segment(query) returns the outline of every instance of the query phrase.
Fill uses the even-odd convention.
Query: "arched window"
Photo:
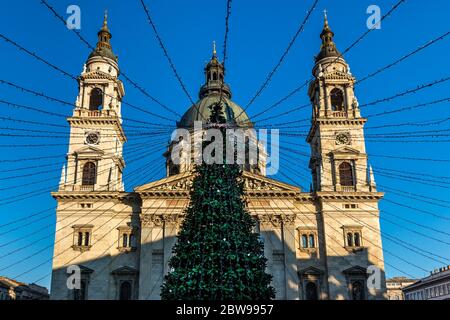
[[[128,247],[128,235],[129,234],[125,233],[122,236],[122,246],[125,247],[123,248]]]
[[[360,245],[361,247],[361,242],[360,235],[357,231],[354,235],[354,242],[355,246],[359,247]]]
[[[354,186],[353,172],[351,164],[347,162],[344,162],[339,165],[339,169],[340,185],[343,186]]]
[[[302,238],[301,243],[302,248],[307,248],[308,246],[308,242],[307,235],[305,234],[303,234],[301,238]]]
[[[83,234],[82,232],[78,232],[78,242],[77,240],[78,246],[82,246],[83,244]]]
[[[361,281],[356,281],[352,282],[352,299],[355,300],[364,300],[364,289],[363,285]]]
[[[310,234],[309,237],[309,247],[311,248],[315,248],[315,239],[313,234]]]
[[[353,234],[349,232],[348,234],[347,232],[347,246],[352,247],[353,245]]]
[[[306,285],[306,300],[318,300],[318,295],[316,283],[309,281]]]
[[[82,185],[93,185],[95,184],[96,172],[96,167],[94,163],[92,162],[88,162],[84,164],[83,168],[82,181]]]
[[[98,88],[93,88],[90,94],[89,109],[89,110],[94,111],[99,110],[103,104],[103,94],[102,90]]]
[[[344,111],[344,99],[343,92],[339,89],[336,88],[332,90],[330,94],[331,101],[331,105],[332,111]]]
[[[122,300],[131,300],[131,283],[128,281],[123,281],[120,285],[120,290],[119,299]]]
[[[213,72],[213,80],[217,80],[218,79],[217,74],[216,72]]]
[[[90,242],[90,234],[89,232],[85,232],[84,244],[85,246],[89,246]]]

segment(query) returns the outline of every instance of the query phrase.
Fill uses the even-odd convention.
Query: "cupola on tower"
[[[102,190],[117,191],[123,191],[122,173],[125,165],[123,157],[123,145],[126,139],[122,126],[121,111],[121,102],[124,95],[124,86],[118,78],[120,72],[117,57],[113,52],[110,41],[112,36],[107,23],[107,14],[105,13],[103,25],[98,34],[98,41],[96,47],[89,56],[81,74],[78,78],[79,91],[72,117],[67,118],[70,125],[70,135],[69,148],[67,156],[67,167],[63,168],[60,185],[60,191],[98,191]]]

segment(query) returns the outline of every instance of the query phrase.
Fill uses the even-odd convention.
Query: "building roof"
[[[48,297],[48,290],[47,288],[33,283],[29,284],[24,283],[13,279],[7,278],[9,277],[0,276],[0,286],[1,286],[8,289],[10,288],[14,289],[14,291],[18,292],[25,291],[35,293],[41,295],[47,295]]]
[[[431,272],[429,276],[425,277],[406,287],[402,290],[408,291],[406,290],[413,290],[419,287],[423,286],[427,286],[432,284],[436,282],[440,282],[444,280],[450,281],[450,266],[449,266],[435,270]]]
[[[392,277],[394,278],[387,279],[386,282],[389,283],[398,283],[411,282],[415,282],[418,280],[416,279],[412,279],[404,277]]]

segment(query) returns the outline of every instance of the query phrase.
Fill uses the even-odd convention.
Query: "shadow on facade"
[[[283,227],[279,229],[265,230],[261,228],[261,238],[264,243],[265,255],[268,259],[267,270],[273,277],[272,284],[276,290],[276,300],[307,300],[328,299],[337,300],[360,299],[383,299],[385,275],[382,269],[380,276],[383,289],[379,290],[368,289],[366,283],[367,278],[366,267],[376,262],[370,260],[367,249],[363,248],[343,255],[337,255],[319,237],[317,250],[301,250],[296,230]],[[176,241],[176,236],[164,236],[168,227],[158,229],[164,235],[155,241],[146,241],[142,239],[146,236],[141,232],[139,241],[145,242],[132,251],[120,252],[116,245],[105,255],[93,245],[89,254],[101,256],[101,258],[83,260],[83,254],[72,264],[80,266],[81,276],[81,286],[79,290],[70,290],[67,286],[67,281],[70,275],[66,272],[68,266],[53,270],[50,299],[63,300],[69,299],[110,300],[129,299],[152,300],[160,300],[160,291],[164,276],[169,271],[168,262],[172,253],[172,248]],[[324,234],[318,222],[318,234]],[[148,236],[155,238],[155,228]],[[74,256],[81,253],[75,251]]]

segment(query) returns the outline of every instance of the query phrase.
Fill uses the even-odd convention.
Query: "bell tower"
[[[70,129],[69,149],[67,156],[67,166],[63,167],[59,189],[61,191],[124,191],[122,174],[125,164],[123,158],[123,145],[126,139],[122,126],[121,111],[121,102],[124,95],[124,86],[118,78],[120,72],[117,57],[113,52],[110,42],[112,37],[107,22],[107,14],[105,13],[103,25],[98,34],[98,41],[96,47],[89,56],[81,74],[78,78],[78,84],[79,90],[72,116],[68,118]]]
[[[346,192],[367,191],[375,191],[375,182],[370,180],[374,178],[368,170],[363,128],[367,119],[361,117],[359,106],[354,91],[355,79],[351,73],[350,68],[337,49],[333,39],[334,34],[330,27],[325,12],[324,26],[320,36],[322,43],[319,54],[315,58],[315,65],[312,72],[315,79],[310,84],[308,92],[312,106],[312,125],[306,141],[311,145],[311,157],[309,165],[313,179],[313,191],[342,191]]]

